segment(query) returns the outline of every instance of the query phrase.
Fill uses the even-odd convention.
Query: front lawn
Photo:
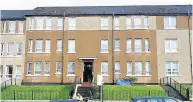
[[[41,85],[27,86],[23,85],[21,86],[15,85],[17,86],[11,86],[7,88],[1,92],[1,100],[15,100],[13,99],[18,100],[46,100],[63,99],[68,99],[69,97],[69,92],[72,88],[72,86],[70,85]]]
[[[130,99],[134,97],[149,96],[167,96],[167,94],[163,88],[159,86],[126,86],[110,85],[105,85],[104,88],[104,100],[132,100]]]

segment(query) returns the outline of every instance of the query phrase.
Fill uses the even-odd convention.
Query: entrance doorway
[[[13,70],[13,65],[7,65],[7,70],[6,77],[8,78],[12,78]]]
[[[93,76],[93,62],[84,62],[84,67],[83,78],[83,82],[92,82]]]

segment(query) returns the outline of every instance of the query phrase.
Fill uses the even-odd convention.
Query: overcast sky
[[[193,4],[193,0],[0,0],[0,10],[20,9],[32,9],[39,6],[101,6],[107,6],[124,5],[167,5],[165,4],[172,5],[189,4]]]

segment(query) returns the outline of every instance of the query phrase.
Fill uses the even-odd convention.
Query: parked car
[[[130,101],[133,102],[184,102],[179,100],[178,100],[172,97],[138,97],[134,98]]]

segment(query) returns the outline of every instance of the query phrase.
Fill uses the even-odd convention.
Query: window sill
[[[104,75],[101,76],[110,76],[106,74]]]
[[[73,74],[68,74],[65,76],[69,76],[69,77],[73,76],[73,77],[77,75]]]
[[[165,54],[178,54],[180,52],[165,52]]]
[[[144,53],[152,53],[148,51],[144,51],[146,52],[141,52]]]
[[[54,73],[57,75],[61,75],[63,73]]]
[[[37,77],[42,77],[51,76],[49,75],[42,75],[36,74],[38,75],[27,75],[25,76]]]
[[[69,54],[71,54],[72,53],[72,54],[77,52],[66,52]]]
[[[9,56],[1,56],[1,58],[22,58],[24,56],[13,56],[7,55]]]
[[[110,52],[101,52],[99,53],[103,53],[106,54]]]
[[[55,50],[58,52],[62,52],[62,50]]]
[[[24,35],[24,33],[0,33],[3,35]]]
[[[110,29],[101,29],[101,31],[108,31]]]
[[[178,28],[164,28],[164,30],[176,30]]]
[[[120,75],[122,73],[113,73],[116,75]]]
[[[50,52],[26,52],[29,54],[48,54],[52,52]]]
[[[130,31],[131,29],[138,30],[144,30],[149,29],[151,28],[146,28],[140,27],[142,28],[131,28]]]
[[[180,75],[164,75],[167,77],[180,77]]]
[[[125,75],[127,76],[131,76],[142,77],[151,77],[151,75]]]
[[[116,52],[120,52],[122,50],[113,50]]]

